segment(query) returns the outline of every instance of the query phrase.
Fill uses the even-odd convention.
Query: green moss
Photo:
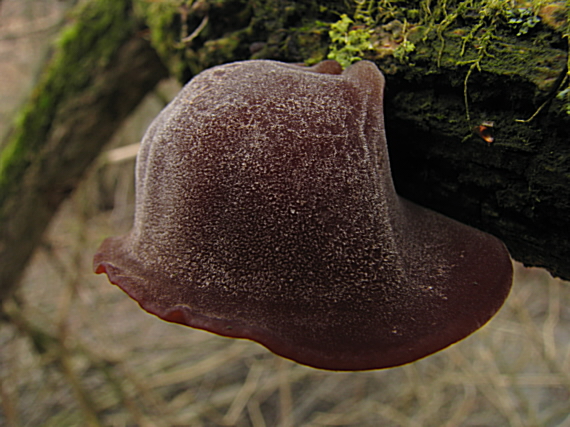
[[[439,57],[439,65],[446,65],[441,63],[444,56],[450,67],[469,65],[464,82],[466,114],[469,119],[468,92],[468,80],[474,71],[487,71],[496,75],[517,76],[533,83],[539,91],[547,93],[557,89],[555,86],[560,77],[560,52],[552,46],[552,37],[557,35],[550,33],[550,37],[541,37],[540,33],[533,32],[538,36],[530,35],[541,21],[536,13],[550,1],[537,1],[526,3],[531,6],[519,7],[519,3],[497,0],[484,0],[479,2],[468,0],[460,3],[453,13],[448,14],[445,24],[445,30],[459,18],[471,26],[456,27],[445,33],[445,40],[441,37]],[[460,34],[461,44],[459,51],[453,42],[454,34]],[[568,30],[562,32],[563,37],[568,37]],[[441,25],[437,31],[442,35]],[[567,5],[566,13],[570,13],[570,9]],[[559,85],[558,90],[563,89],[563,85]],[[557,2],[556,7],[563,7]],[[451,41],[451,46],[446,45]]]
[[[293,31],[289,36],[289,41],[297,46],[298,53],[307,65],[313,65],[327,58],[327,51],[328,47],[325,41],[328,34],[328,25],[317,21],[310,25],[304,26]]]
[[[225,62],[230,58],[235,57],[234,53],[240,46],[243,36],[242,32],[228,34],[227,36],[212,40],[206,41],[202,47],[198,51],[188,50],[186,53],[186,57],[193,76],[203,70],[202,69]]]
[[[416,47],[415,44],[406,39],[404,39],[393,52],[394,57],[401,62],[409,62],[409,57],[411,53],[415,51]]]
[[[188,0],[163,0],[159,1],[135,0],[135,14],[148,25],[148,35],[152,44],[170,70],[170,74],[183,82],[204,69],[225,62],[253,58],[270,58],[288,61],[303,61],[308,64],[319,62],[326,57],[326,38],[329,25],[319,21],[319,17],[332,15],[331,8],[338,6],[341,2],[331,2],[321,6],[316,2],[299,2],[292,0],[226,0],[210,1],[202,3]],[[200,33],[190,41],[184,41],[187,36],[194,33],[198,28]],[[248,50],[252,44],[260,44],[252,51]]]
[[[331,41],[330,50],[327,57],[338,61],[344,68],[353,63],[362,59],[367,51],[371,51],[375,48],[371,42],[371,36],[374,32],[374,28],[379,17],[379,7],[374,0],[354,0],[355,9],[351,19],[347,14],[341,14],[339,20],[330,24],[329,36]]]
[[[541,21],[537,14],[544,6],[554,2],[540,0],[524,3],[507,0],[465,0],[461,1],[445,0],[422,0],[407,2],[392,0],[353,0],[354,13],[341,15],[339,20],[330,24],[330,34],[329,58],[336,59],[344,66],[361,59],[370,59],[382,62],[382,68],[395,73],[400,64],[412,64],[418,59],[436,58],[437,67],[464,68],[463,83],[467,93],[469,77],[476,71],[488,71],[496,74],[525,76],[541,90],[549,91],[548,85],[556,76],[558,60],[557,49],[552,48],[552,39],[544,40],[533,36],[542,34],[536,30]],[[542,65],[549,52],[553,54],[549,63]],[[508,51],[508,47],[517,45],[518,52]],[[567,23],[562,36],[568,37]],[[568,7],[565,13],[570,14]]]
[[[46,138],[58,112],[58,106],[71,96],[96,83],[97,73],[111,61],[116,50],[133,32],[133,22],[129,13],[130,0],[97,0],[84,3],[78,7],[72,15],[73,22],[63,31],[56,42],[50,64],[44,72],[34,90],[28,103],[21,111],[15,122],[4,149],[0,155],[0,207],[8,193],[11,182],[17,182],[38,152]]]
[[[515,8],[511,9],[507,8],[502,11],[504,16],[507,20],[508,25],[512,26],[517,32],[516,36],[521,36],[526,34],[540,22],[540,18],[534,14],[531,8]]]
[[[370,38],[372,30],[355,25],[355,21],[351,20],[346,14],[340,15],[340,20],[330,25],[329,35],[332,42],[328,58],[338,61],[344,68],[353,63],[362,59],[364,52],[373,48],[370,42]]]
[[[148,34],[152,45],[159,55],[169,70],[171,74],[181,80],[181,76],[184,68],[184,59],[183,46],[180,41],[188,34],[184,34],[181,15],[185,9],[191,5],[192,1],[184,0],[163,0],[159,1],[135,0],[133,8],[136,15],[148,25]]]
[[[570,115],[570,87],[567,87],[561,91],[557,94],[557,99],[561,100],[564,102],[565,106],[565,110],[568,115]]]

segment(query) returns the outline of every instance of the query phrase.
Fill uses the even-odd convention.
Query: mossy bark
[[[150,44],[136,34],[139,28],[133,18],[130,2],[123,0],[94,0],[82,5],[71,17],[73,21],[61,34],[49,60],[29,101],[23,108],[0,153],[0,299],[8,294],[17,283],[31,254],[60,203],[75,187],[86,169],[124,119],[161,78],[167,75],[166,70]]]
[[[398,192],[411,200],[498,236],[506,243],[513,258],[530,266],[544,267],[556,276],[570,280],[570,117],[566,111],[566,102],[555,95],[567,73],[567,47],[560,36],[553,35],[554,42],[541,42],[538,37],[519,38],[511,34],[497,32],[486,57],[481,59],[478,70],[467,65],[457,65],[462,42],[446,32],[446,45],[442,60],[438,64],[436,60],[441,45],[434,39],[418,44],[417,52],[413,57],[414,65],[399,66],[398,72],[387,79],[386,122],[393,171]],[[487,122],[493,122],[494,141],[489,144],[474,131]],[[543,35],[551,31],[543,26]]]
[[[297,2],[285,0],[150,1],[140,0],[89,0],[63,38],[0,157],[0,296],[13,286],[53,212],[124,117],[164,73],[155,51],[173,76],[184,82],[201,70],[223,62],[256,58],[313,63],[325,58],[330,49],[329,27],[343,12],[354,18],[354,31],[369,31],[371,49],[361,52],[361,58],[375,61],[388,78],[384,102],[392,169],[398,191],[407,198],[502,238],[515,258],[528,264],[545,267],[554,274],[570,280],[570,159],[568,101],[554,96],[565,88],[563,79],[567,72],[568,11],[564,2],[549,2],[558,16],[543,17],[542,22],[509,20],[506,8],[511,2],[458,0],[359,3],[373,6],[357,10],[356,2]],[[474,127],[493,121],[494,141],[490,144],[472,132]],[[136,34],[148,37],[154,51]],[[542,106],[538,114],[528,122],[516,121],[531,117]],[[374,19],[358,21],[359,13]],[[140,20],[147,28],[141,31]]]

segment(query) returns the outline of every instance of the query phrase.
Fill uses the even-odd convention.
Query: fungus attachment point
[[[504,245],[492,236],[401,199],[394,190],[387,152],[382,105],[384,78],[373,63],[361,60],[343,71],[336,61],[327,61],[310,68],[263,60],[253,60],[217,66],[196,76],[152,123],[144,138],[137,162],[135,225],[129,234],[104,241],[94,259],[95,272],[103,272],[146,310],[166,320],[228,336],[254,340],[282,356],[313,367],[334,370],[359,370],[383,368],[409,363],[446,347],[483,326],[503,304],[512,283],[512,265]]]

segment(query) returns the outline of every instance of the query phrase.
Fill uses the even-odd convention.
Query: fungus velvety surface
[[[128,235],[105,239],[94,259],[95,272],[104,273],[145,309],[163,319],[223,335],[255,340],[275,353],[313,367],[334,370],[359,370],[383,368],[409,363],[444,348],[472,333],[486,323],[503,304],[512,283],[512,265],[507,251],[499,239],[401,199],[395,192],[390,172],[382,108],[384,77],[372,62],[360,61],[343,71],[336,61],[326,61],[310,68],[264,60],[231,63],[209,69],[196,76],[153,122],[146,134],[137,160],[135,225]]]

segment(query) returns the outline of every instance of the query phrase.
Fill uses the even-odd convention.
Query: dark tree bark
[[[509,6],[511,2],[463,1],[364,2],[358,11],[343,1],[322,3],[279,0],[165,1],[90,0],[62,39],[34,94],[0,155],[0,298],[15,286],[26,262],[61,200],[74,188],[83,172],[122,120],[165,73],[156,52],[171,74],[184,82],[203,69],[224,62],[255,58],[314,63],[325,58],[331,46],[330,27],[344,12],[355,19],[346,31],[345,46],[337,43],[332,51],[375,61],[386,75],[385,112],[392,168],[397,189],[406,198],[501,237],[516,260],[546,268],[553,274],[570,280],[570,157],[567,82],[568,45],[568,8],[564,2],[537,5],[534,9]],[[495,133],[491,144],[472,131],[481,125]],[[150,38],[154,51],[137,34]],[[148,30],[141,31],[141,20]],[[364,36],[366,47],[358,36]]]

